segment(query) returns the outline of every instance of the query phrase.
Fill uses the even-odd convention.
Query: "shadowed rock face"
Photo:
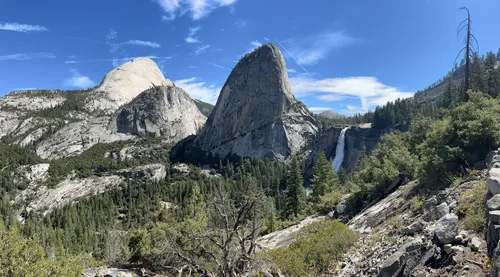
[[[128,104],[118,110],[112,118],[110,128],[119,133],[124,133],[136,135],[142,137],[152,136],[163,137],[169,142],[177,142],[190,135],[196,134],[206,121],[206,117],[202,115],[193,101],[183,89],[173,86],[167,87],[155,87],[145,91]]]
[[[222,158],[232,155],[243,157],[258,157],[269,160],[286,159],[305,147],[318,131],[317,123],[305,106],[295,100],[289,84],[285,62],[279,49],[271,43],[260,47],[240,60],[230,75],[221,92],[217,103],[200,135],[196,138],[195,143],[202,150]]]

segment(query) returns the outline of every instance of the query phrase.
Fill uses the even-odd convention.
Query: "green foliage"
[[[298,158],[294,158],[290,163],[286,178],[286,188],[285,205],[285,209],[283,214],[284,218],[291,218],[299,216],[303,211],[306,207],[306,192],[304,186],[303,175],[303,171],[299,162]]]
[[[485,200],[484,196],[487,192],[486,182],[482,181],[478,181],[471,189],[464,191],[460,194],[459,200],[459,204],[457,208],[457,212],[465,229],[475,231],[479,233],[482,233],[486,227],[486,217]]]
[[[370,202],[386,195],[390,191],[387,191],[396,180],[401,176],[413,176],[418,163],[417,157],[408,151],[408,145],[403,134],[397,133],[391,133],[383,136],[379,146],[369,157],[365,156],[359,162],[346,185],[353,187],[355,191],[353,195],[350,199],[351,205],[355,210],[360,210]]]
[[[313,202],[318,203],[320,199],[320,197],[332,191],[334,188],[339,186],[339,182],[338,178],[335,173],[332,165],[330,161],[328,161],[324,153],[322,151],[318,157],[317,161],[313,169],[312,191],[311,196]]]
[[[427,132],[425,141],[417,147],[417,151],[422,155],[422,160],[423,164],[420,174],[422,180],[429,186],[437,188],[449,185],[447,178],[450,174],[465,172],[466,168],[470,167],[476,162],[484,158],[491,147],[500,141],[500,124],[497,119],[500,112],[499,100],[490,98],[481,93],[473,92],[469,92],[470,97],[470,101],[447,111],[443,118],[433,124]]]
[[[25,277],[54,277],[52,276],[69,277],[71,276],[78,277],[82,275],[83,267],[82,261],[78,258],[64,255],[56,257],[47,255],[43,248],[36,239],[24,239],[16,228],[8,230],[0,223],[0,244],[2,247],[0,254],[0,276]]]
[[[279,248],[268,253],[274,262],[287,276],[297,277],[308,276],[319,276],[327,270],[348,248],[354,244],[358,237],[357,234],[352,231],[345,225],[337,221],[329,220],[326,221],[316,222],[302,229],[298,235],[296,241],[287,247]]]
[[[418,211],[423,207],[424,203],[421,197],[420,196],[416,196],[410,199],[410,208],[413,212],[417,212]]]

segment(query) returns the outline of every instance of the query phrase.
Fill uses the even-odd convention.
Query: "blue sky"
[[[365,111],[400,97],[407,97],[442,77],[452,66],[462,40],[456,37],[456,27],[466,14],[457,9],[466,4],[471,11],[474,31],[480,45],[480,53],[490,50],[496,52],[500,45],[499,16],[500,0],[392,0],[358,1],[316,0],[307,1],[247,0],[95,0],[79,1],[57,0],[0,0],[0,96],[17,89],[40,88],[76,89],[90,87],[99,83],[104,75],[114,67],[134,57],[150,56],[158,63],[166,78],[171,79],[194,97],[214,104],[219,91],[240,56],[263,43],[272,42],[281,48],[286,60],[291,84],[296,96],[315,112],[327,109],[346,114]]]

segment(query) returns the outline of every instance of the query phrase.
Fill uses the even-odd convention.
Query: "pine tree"
[[[302,171],[298,158],[294,158],[290,163],[286,178],[286,186],[285,206],[284,217],[289,218],[294,216],[298,216],[304,209],[306,204],[306,192],[304,186]]]
[[[312,195],[312,201],[317,203],[319,201],[320,197],[331,191],[332,191],[333,187],[338,185],[339,181],[337,176],[334,171],[331,163],[327,159],[324,153],[322,151],[318,157],[316,164],[313,169],[313,174]]]

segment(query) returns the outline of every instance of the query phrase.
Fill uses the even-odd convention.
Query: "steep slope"
[[[223,158],[232,155],[242,157],[258,157],[270,160],[278,159],[283,160],[303,149],[318,131],[317,123],[305,106],[295,100],[289,84],[285,62],[279,48],[271,44],[265,44],[241,59],[229,76],[221,92],[216,105],[200,135],[196,138],[195,143],[202,150]]]
[[[154,86],[172,86],[173,84],[170,80],[166,80],[155,62],[148,58],[138,58],[124,64],[114,69],[106,75],[99,86],[95,90],[95,94],[89,98],[86,104],[86,108],[92,111],[100,111],[109,114],[114,112],[121,106],[129,102],[144,91]]]
[[[155,87],[145,91],[129,103],[117,111],[112,118],[110,128],[116,132],[136,135],[140,137],[153,136],[165,138],[167,142],[177,142],[186,137],[195,134],[203,125],[206,120],[206,118],[198,109],[193,100],[189,97],[185,91],[180,88],[174,86],[164,87]]]

